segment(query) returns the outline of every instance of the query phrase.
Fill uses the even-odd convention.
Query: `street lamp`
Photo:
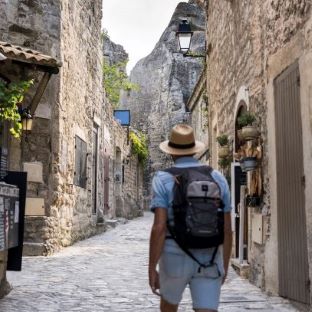
[[[31,114],[30,113],[29,108],[24,108],[26,109],[23,109],[21,114],[22,128],[23,131],[30,131],[32,130],[33,122],[33,118]]]
[[[178,37],[179,47],[179,52],[183,54],[184,57],[205,57],[205,55],[190,53],[191,42],[193,34],[193,32],[191,28],[191,26],[187,19],[183,19],[180,23],[176,35]]]
[[[183,54],[186,54],[189,50],[191,45],[191,41],[193,34],[190,23],[189,24],[188,20],[185,19],[181,21],[179,25],[178,30],[176,33],[176,35],[178,38],[180,50]]]

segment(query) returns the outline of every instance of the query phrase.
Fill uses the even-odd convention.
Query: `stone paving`
[[[148,240],[152,218],[151,213],[146,213],[144,217],[123,224],[102,234],[78,243],[50,257],[23,258],[23,272],[8,272],[8,278],[13,288],[9,295],[0,301],[0,312],[71,312],[86,311],[90,312],[105,311],[115,312],[132,311],[158,311],[158,298],[153,295],[148,287],[147,274],[148,248]],[[287,301],[277,297],[269,297],[231,271],[228,279],[223,288],[220,311],[229,311],[233,312],[244,311],[298,311],[290,305]],[[190,296],[187,289],[179,311],[191,311]]]

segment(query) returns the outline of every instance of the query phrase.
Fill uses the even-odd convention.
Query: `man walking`
[[[186,286],[189,285],[192,298],[194,312],[213,312],[218,310],[221,287],[226,277],[230,258],[232,238],[230,197],[229,188],[226,180],[221,173],[197,161],[193,156],[204,149],[204,144],[195,140],[192,127],[184,124],[178,124],[172,129],[169,141],[162,142],[159,147],[164,152],[172,156],[174,167],[161,171],[156,172],[152,182],[153,195],[150,207],[154,214],[154,222],[152,228],[150,240],[149,281],[153,293],[161,297],[160,312],[176,312]],[[159,272],[156,270],[159,263]]]

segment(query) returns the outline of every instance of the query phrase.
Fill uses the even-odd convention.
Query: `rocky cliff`
[[[128,53],[127,53],[122,45],[114,43],[107,34],[103,34],[103,53],[105,61],[106,61],[111,65],[123,63],[127,61],[128,59]]]
[[[121,100],[121,107],[131,109],[132,126],[142,130],[148,134],[149,142],[150,159],[148,168],[152,171],[162,168],[168,165],[169,158],[160,152],[158,148],[159,143],[167,138],[168,131],[174,124],[184,121],[187,117],[185,106],[202,71],[204,62],[204,58],[183,57],[178,51],[178,42],[176,36],[176,31],[181,20],[186,17],[191,21],[192,29],[194,32],[192,43],[191,50],[197,54],[204,54],[205,48],[205,15],[203,9],[193,1],[189,1],[189,3],[179,3],[167,28],[166,28],[151,54],[139,61],[131,72],[130,77],[131,82],[138,84],[141,90],[124,93]]]

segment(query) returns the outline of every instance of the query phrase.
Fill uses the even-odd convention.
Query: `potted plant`
[[[219,158],[226,158],[229,154],[229,140],[227,135],[224,134],[217,137],[216,140],[219,144],[218,153]]]
[[[241,168],[243,172],[251,171],[256,169],[258,165],[258,160],[261,159],[262,155],[262,150],[260,146],[255,146],[252,144],[245,143],[245,145],[241,146],[237,153],[234,154],[235,159],[239,161],[240,163]]]
[[[225,158],[220,158],[218,162],[218,164],[221,169],[225,169],[230,166],[230,165],[232,161],[230,157],[223,157]]]
[[[246,112],[244,113],[238,117],[237,121],[238,125],[241,130],[241,137],[246,141],[255,139],[259,136],[259,132],[257,128],[254,124],[255,120],[256,122],[256,116],[249,112]],[[239,138],[239,134],[238,132],[238,136]]]

